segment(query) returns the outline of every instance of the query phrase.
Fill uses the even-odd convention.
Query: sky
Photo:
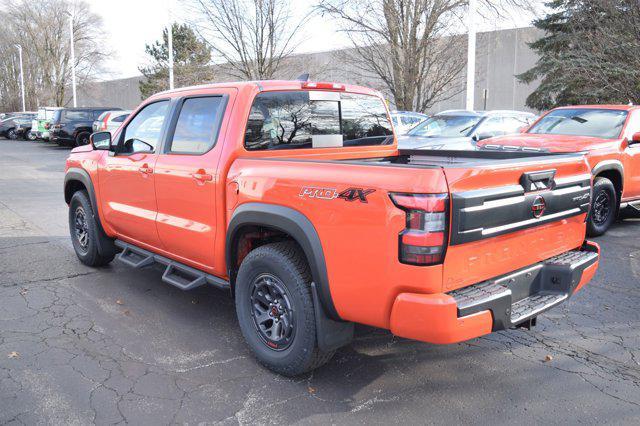
[[[140,75],[138,68],[145,63],[146,57],[144,51],[145,44],[152,43],[161,37],[162,31],[169,21],[169,9],[173,21],[184,22],[187,16],[184,6],[177,0],[87,0],[93,12],[102,17],[105,31],[106,42],[112,54],[106,65],[106,70],[100,78],[105,79],[125,78]],[[337,29],[337,23],[327,18],[315,17],[304,27],[305,38],[298,47],[297,52],[312,52],[332,50],[348,46],[350,42]],[[479,30],[486,31],[496,29],[529,26],[532,17],[521,13],[513,13],[514,17],[478,23]],[[309,10],[314,1],[291,0],[292,8],[302,15]]]

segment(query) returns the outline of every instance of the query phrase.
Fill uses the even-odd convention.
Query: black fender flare
[[[68,205],[75,191],[72,191],[72,182],[80,182],[87,189],[93,212],[93,217],[98,228],[98,232],[108,238],[105,232],[100,219],[98,211],[98,206],[93,183],[90,176],[86,170],[72,167],[67,170],[64,180],[64,193],[65,201]],[[103,246],[100,238],[97,238],[98,246],[98,251],[102,254],[110,253],[113,249],[113,248]]]
[[[603,172],[608,171],[615,171],[619,173],[621,178],[621,184],[620,191],[622,192],[624,188],[624,166],[620,161],[616,160],[605,160],[598,163],[592,170],[592,176],[596,176]]]
[[[236,265],[236,255],[239,236],[238,231],[245,226],[263,226],[273,228],[288,234],[295,240],[302,249],[308,261],[319,299],[323,309],[328,317],[334,320],[340,320],[331,296],[325,259],[320,239],[315,228],[309,219],[300,212],[288,207],[263,203],[251,202],[240,205],[234,212],[227,231],[226,246],[226,260],[229,277],[232,278],[233,270],[233,265]]]

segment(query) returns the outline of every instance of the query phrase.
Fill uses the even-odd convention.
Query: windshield
[[[478,124],[482,117],[478,116],[466,115],[449,116],[444,115],[431,117],[408,132],[408,135],[414,136],[433,137],[455,137],[468,136],[471,130]]]
[[[552,111],[543,117],[529,129],[528,133],[537,134],[547,134],[581,136],[586,136],[610,139],[619,138],[628,113],[622,110],[598,109],[577,108],[575,109],[561,109]]]

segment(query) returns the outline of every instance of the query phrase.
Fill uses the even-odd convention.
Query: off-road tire
[[[612,182],[608,179],[604,177],[596,177],[594,181],[591,207],[587,223],[587,235],[590,237],[595,237],[603,235],[613,223],[616,219],[619,208],[617,192]],[[603,214],[601,209],[605,209],[606,213]]]
[[[290,242],[279,242],[258,247],[247,255],[241,264],[236,281],[235,294],[236,313],[242,333],[248,345],[259,362],[274,372],[287,376],[296,376],[312,370],[324,364],[330,360],[335,351],[323,352],[319,350],[317,343],[315,310],[311,288],[311,275],[307,261],[297,244]],[[252,295],[257,278],[266,275],[276,277],[284,289],[291,305],[293,324],[292,340],[286,348],[278,350],[270,347],[261,334],[252,315],[253,308]]]
[[[86,132],[81,132],[76,136],[75,141],[75,146],[77,147],[85,145],[88,145],[90,140],[89,137],[90,137],[90,133]]]
[[[85,190],[74,192],[69,205],[69,224],[70,234],[74,249],[79,260],[84,264],[88,266],[97,267],[106,265],[114,259],[116,252],[115,246],[112,239],[108,238],[98,226],[88,194]],[[85,242],[81,241],[76,228],[78,217],[81,210],[86,224],[85,232],[86,238]],[[99,249],[99,245],[103,248],[102,253]]]

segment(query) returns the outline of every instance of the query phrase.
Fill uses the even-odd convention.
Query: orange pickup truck
[[[64,195],[69,208],[70,235],[79,260],[88,265],[101,266],[115,258],[133,267],[163,266],[163,281],[184,290],[207,285],[229,290],[235,298],[238,321],[247,344],[260,362],[280,374],[296,375],[321,365],[352,338],[354,322],[384,328],[399,336],[439,344],[458,342],[515,326],[531,327],[540,313],[566,300],[592,278],[599,262],[599,246],[585,240],[586,218],[590,202],[591,174],[583,155],[568,153],[399,151],[384,98],[377,92],[361,87],[331,83],[291,81],[267,81],[208,85],[160,93],[143,102],[116,133],[93,133],[90,145],[75,148],[67,160]]]
[[[640,107],[632,105],[583,105],[556,108],[546,113],[521,134],[488,139],[478,142],[477,147],[484,150],[531,150],[555,152],[584,152],[591,167],[594,178],[591,209],[587,224],[587,236],[594,237],[604,234],[613,223],[621,207],[640,212]]]

